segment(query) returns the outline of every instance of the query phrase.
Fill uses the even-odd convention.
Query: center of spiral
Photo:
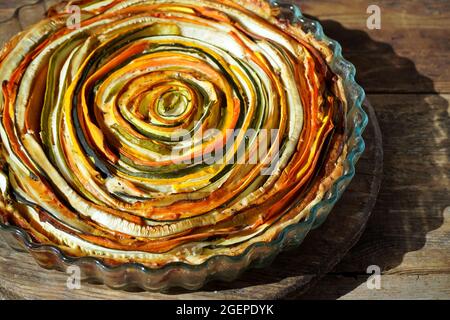
[[[162,117],[177,117],[181,115],[186,111],[189,101],[188,92],[181,90],[169,90],[161,95],[157,103],[157,110],[158,114]]]

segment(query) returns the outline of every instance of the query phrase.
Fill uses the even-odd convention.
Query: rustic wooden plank
[[[437,275],[385,275],[381,276],[381,289],[368,289],[366,282],[368,277],[364,275],[358,276],[328,275],[322,279],[323,286],[318,286],[314,288],[306,295],[301,298],[305,300],[312,299],[340,299],[345,300],[362,299],[366,300],[395,299],[450,299],[450,274],[439,274]]]
[[[375,212],[361,241],[333,272],[341,274],[361,274],[369,264],[379,262],[387,273],[397,272],[406,273],[430,273],[449,272],[449,231],[439,233],[431,231],[438,226],[447,230],[448,220],[443,221],[443,208],[450,203],[448,192],[449,153],[448,130],[448,96],[370,96],[380,119],[384,140],[386,177]],[[448,2],[429,1],[413,2],[411,7],[399,2],[388,3],[381,1],[377,2],[382,9],[383,23],[382,30],[368,31],[365,27],[365,19],[361,14],[368,5],[366,1],[354,1],[349,8],[343,1],[336,1],[332,7],[326,2],[305,1],[305,11],[317,14],[323,21],[327,33],[341,42],[347,57],[357,66],[360,81],[368,92],[432,92],[436,90],[448,92],[448,72],[449,50],[449,36]],[[319,283],[318,290],[342,286],[339,282],[324,281]],[[425,292],[432,292],[438,284],[431,283]],[[410,56],[416,63],[417,67],[408,59],[400,56]],[[347,28],[363,30],[361,32],[348,32]],[[339,20],[342,25],[330,20]]]
[[[16,8],[34,1],[30,0],[18,0],[16,1],[1,1],[0,4],[0,21],[4,21],[12,16]]]
[[[345,57],[357,66],[358,81],[363,85],[367,92],[374,93],[398,92],[421,93],[439,92],[444,93],[450,93],[450,68],[448,68],[450,59],[450,1],[437,1],[433,0],[417,1],[398,1],[380,0],[375,3],[369,0],[359,0],[351,1],[351,6],[347,0],[324,1],[304,0],[297,0],[304,12],[318,18],[324,26],[325,33],[342,44]],[[368,6],[376,3],[381,8],[381,30],[369,30],[366,25],[366,20],[369,15],[366,11]]]
[[[355,258],[350,255],[344,260],[346,272],[350,267],[359,268],[358,260],[365,259],[364,263],[377,260],[380,256],[388,258],[384,263],[389,268],[400,263],[404,252],[420,250],[426,243],[429,249],[443,250],[435,256],[426,260],[442,259],[450,265],[450,238],[449,227],[445,226],[442,233],[427,242],[427,234],[444,225],[444,211],[450,204],[450,181],[448,175],[450,171],[449,152],[450,123],[449,112],[450,95],[371,95],[370,98],[377,112],[384,139],[383,144],[385,156],[384,161],[385,175],[379,198],[369,225],[359,244],[352,250]]]
[[[443,285],[439,279],[439,274],[450,274],[450,178],[450,149],[450,120],[449,113],[450,95],[428,95],[407,94],[403,95],[369,95],[378,116],[383,134],[384,158],[384,177],[378,200],[364,234],[358,243],[331,273],[342,275],[363,275],[369,265],[379,265],[385,274],[403,274],[414,275],[429,274],[427,288],[421,288],[423,294],[430,296]],[[320,282],[317,288],[305,296],[315,296],[317,292],[324,292],[329,289],[346,292],[347,280],[332,276]],[[435,282],[431,281],[436,274]]]

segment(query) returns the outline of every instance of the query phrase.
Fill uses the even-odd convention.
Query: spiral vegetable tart
[[[176,261],[197,265],[216,255],[237,256],[254,243],[271,241],[288,226],[307,218],[311,208],[323,199],[329,188],[343,173],[343,163],[347,154],[346,133],[347,104],[342,79],[330,70],[332,51],[300,28],[284,19],[277,8],[259,0],[105,0],[101,1],[75,1],[66,7],[53,7],[46,19],[19,34],[6,44],[0,54],[0,77],[2,81],[0,112],[1,165],[3,176],[0,212],[3,222],[25,229],[36,242],[55,245],[72,257],[93,256],[113,264],[135,262],[157,268]],[[68,23],[77,7],[81,18],[78,24]]]

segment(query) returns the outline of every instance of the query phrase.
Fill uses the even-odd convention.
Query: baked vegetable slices
[[[39,243],[54,244],[71,256],[95,256],[111,263],[138,262],[151,267],[159,267],[175,261],[198,265],[214,255],[238,255],[253,243],[272,240],[285,228],[307,217],[311,207],[320,202],[333,182],[343,174],[343,162],[347,153],[345,137],[347,105],[341,78],[330,71],[331,50],[280,17],[277,9],[260,0],[101,0],[71,2],[81,9],[81,23],[77,26],[67,24],[70,13],[60,8],[51,9],[49,17],[16,36],[3,47],[0,58],[0,77],[2,81],[0,137],[3,178],[5,182],[0,202],[2,221],[23,228]]]

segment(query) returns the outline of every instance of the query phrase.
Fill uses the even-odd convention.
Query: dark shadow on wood
[[[426,235],[443,224],[444,203],[448,202],[448,190],[433,190],[433,179],[445,179],[446,173],[443,165],[433,158],[432,150],[446,150],[444,156],[449,164],[449,150],[450,124],[448,118],[448,102],[438,94],[430,95],[437,92],[431,79],[419,73],[413,61],[398,55],[390,44],[374,41],[367,33],[360,30],[347,29],[336,21],[326,20],[321,22],[327,35],[342,44],[344,56],[357,67],[357,80],[363,87],[367,86],[374,87],[373,79],[392,84],[392,92],[395,92],[395,84],[402,79],[417,83],[418,100],[414,105],[409,105],[400,99],[385,104],[382,99],[377,99],[369,93],[384,93],[376,90],[368,92],[379,121],[383,137],[384,163],[384,177],[378,200],[368,224],[365,232],[358,243],[332,272],[332,276],[353,277],[352,286],[339,287],[339,281],[327,279],[316,286],[305,294],[298,292],[291,297],[304,299],[319,298],[336,299],[349,292],[367,280],[366,268],[371,265],[379,265],[382,271],[387,271],[400,265],[406,253],[421,249],[426,241]],[[367,52],[371,52],[371,60],[367,61]]]

